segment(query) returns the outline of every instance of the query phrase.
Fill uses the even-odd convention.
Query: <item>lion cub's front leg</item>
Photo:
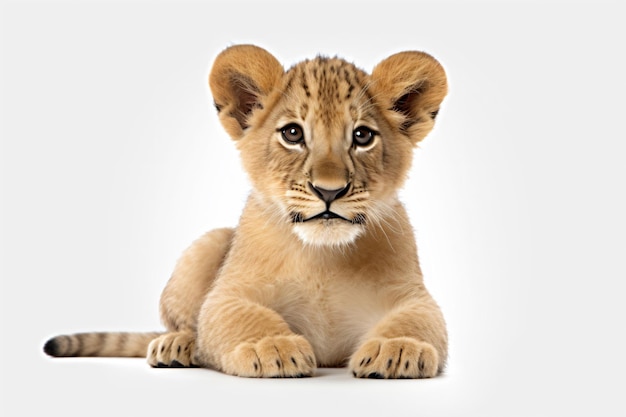
[[[223,356],[223,370],[227,373],[247,377],[303,377],[312,375],[316,365],[312,348],[308,341],[300,335],[291,334],[291,335],[266,336],[255,342],[244,342],[239,344],[232,353]]]
[[[316,367],[315,357],[311,345],[304,337],[294,334],[280,315],[269,308],[243,298],[233,297],[221,297],[215,296],[208,299],[202,309],[198,328],[197,351],[197,358],[202,365],[217,368],[228,374],[247,377],[302,377],[312,375]]]
[[[353,355],[350,361],[349,367],[355,377],[368,378],[427,378],[434,377],[444,369],[447,353],[447,335],[443,318],[438,307],[429,296],[422,300],[414,302],[397,309],[390,313],[371,331],[366,340]]]
[[[427,378],[436,376],[438,371],[439,355],[433,346],[429,343],[408,337],[397,337],[395,338],[373,338],[364,343],[352,358],[350,363],[350,367],[354,376],[380,379]]]

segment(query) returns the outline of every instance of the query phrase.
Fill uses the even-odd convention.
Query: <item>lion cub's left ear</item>
[[[432,128],[441,104],[447,92],[447,81],[445,71],[438,61],[426,53],[414,51],[407,51],[392,55],[378,64],[371,73],[372,87],[376,97],[380,97],[384,106],[393,112],[391,119],[395,120],[399,129],[404,133],[415,143],[423,139]]]
[[[240,139],[243,135],[244,129],[248,127],[250,118],[255,109],[261,107],[262,100],[269,94],[280,81],[284,73],[283,67],[275,57],[262,48],[252,45],[236,45],[226,49],[216,58],[209,76],[209,84],[220,120],[225,129],[233,139]]]

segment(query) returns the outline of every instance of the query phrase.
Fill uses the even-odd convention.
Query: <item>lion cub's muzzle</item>
[[[310,182],[307,183],[309,189],[312,193],[314,195],[324,202],[326,206],[326,210],[305,219],[301,213],[292,213],[292,221],[295,223],[304,223],[315,220],[324,220],[339,219],[354,224],[363,224],[365,220],[365,216],[361,214],[352,219],[347,218],[335,212],[331,211],[331,204],[335,201],[347,195],[351,187],[351,182],[341,188],[333,189],[328,189],[316,186]]]

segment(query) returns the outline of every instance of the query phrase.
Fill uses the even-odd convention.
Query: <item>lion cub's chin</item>
[[[297,224],[293,226],[296,234],[304,244],[319,247],[339,247],[348,245],[352,243],[363,233],[364,229],[363,225],[351,224],[342,220],[334,219],[329,220],[321,220],[309,223]]]

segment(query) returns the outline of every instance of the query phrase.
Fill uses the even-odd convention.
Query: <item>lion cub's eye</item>
[[[291,123],[280,129],[283,139],[289,144],[293,145],[300,144],[304,142],[304,133],[302,127],[294,123]]]
[[[364,126],[356,128],[353,132],[353,143],[358,146],[364,147],[370,145],[374,139],[376,133],[372,130]]]

